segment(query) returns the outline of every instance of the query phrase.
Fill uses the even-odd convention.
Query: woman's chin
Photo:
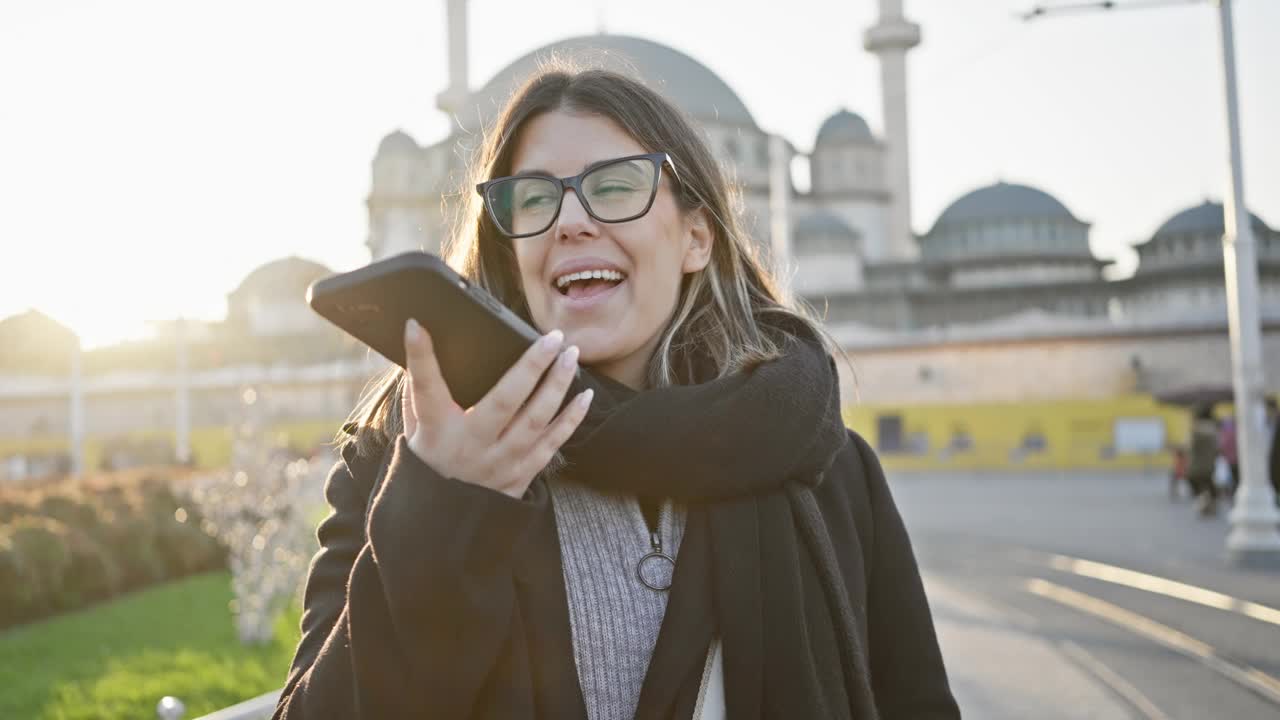
[[[607,336],[603,330],[592,328],[579,330],[566,330],[566,345],[576,345],[580,350],[579,363],[584,366],[608,365],[617,362],[622,354],[617,343]]]
[[[579,332],[566,331],[566,344],[577,345],[580,351],[579,364],[585,368],[611,375],[621,366],[628,365],[627,360],[632,353],[618,342],[615,336],[599,330],[592,329]]]

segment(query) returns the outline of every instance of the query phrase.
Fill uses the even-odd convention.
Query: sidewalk
[[[1059,645],[1028,632],[1029,623],[1017,611],[998,607],[926,573],[924,580],[952,688],[965,720],[1048,720],[1090,718],[1098,720],[1133,720],[1133,710],[1102,683],[1081,668]]]

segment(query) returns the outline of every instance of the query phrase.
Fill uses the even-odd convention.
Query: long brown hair
[[[712,255],[705,269],[684,276],[676,308],[648,365],[649,387],[704,381],[748,369],[779,355],[778,339],[765,332],[760,321],[768,314],[780,315],[808,327],[831,351],[835,345],[807,311],[786,297],[742,227],[740,191],[727,178],[694,125],[671,103],[639,81],[622,74],[598,69],[579,70],[556,58],[527,80],[514,94],[479,147],[464,189],[489,178],[509,175],[521,128],[532,118],[555,110],[604,117],[621,127],[648,152],[668,152],[680,179],[675,188],[678,203],[684,212],[705,211],[713,229]],[[477,193],[462,192],[455,228],[442,253],[452,267],[471,282],[480,285],[526,320],[530,319],[511,241],[494,228]],[[405,372],[396,366],[375,382],[343,426],[354,431],[361,454],[378,451],[402,432],[401,389]]]

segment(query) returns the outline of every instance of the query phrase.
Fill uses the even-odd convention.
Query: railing
[[[214,712],[193,720],[268,720],[275,709],[281,690],[275,690],[254,698]],[[160,720],[184,720],[185,706],[178,698],[167,696],[157,704],[157,715]]]

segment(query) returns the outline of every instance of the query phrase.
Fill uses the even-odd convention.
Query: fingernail
[[[572,369],[576,364],[579,354],[578,346],[574,345],[565,350],[560,357],[559,362],[562,367],[566,369]]]
[[[540,341],[544,350],[551,350],[559,347],[559,346],[563,341],[563,333],[558,329],[552,331],[543,337]]]
[[[412,343],[417,343],[421,336],[421,328],[415,319],[409,318],[406,323],[406,327],[405,331],[407,340]]]
[[[587,408],[590,404],[594,393],[593,389],[588,389],[580,394],[577,400],[577,402],[581,408]]]

